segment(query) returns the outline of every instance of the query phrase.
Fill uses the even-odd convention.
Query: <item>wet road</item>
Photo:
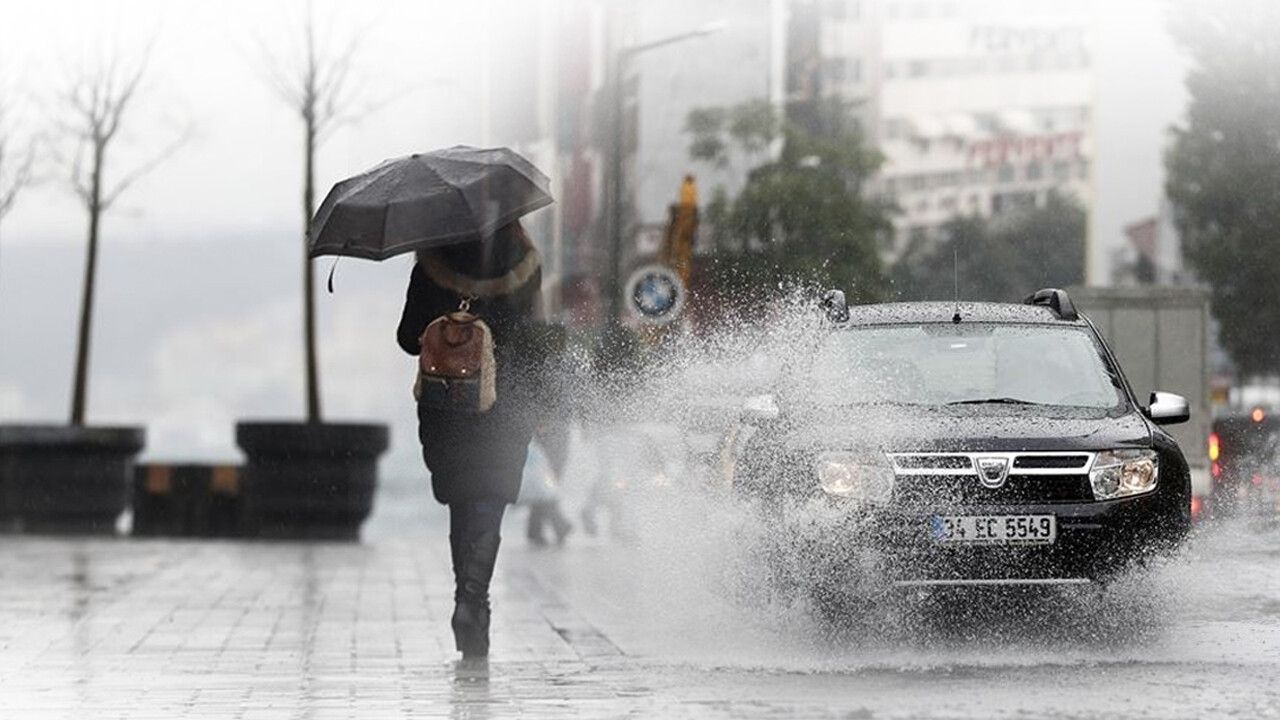
[[[509,522],[495,590],[495,654],[487,672],[455,667],[447,630],[450,585],[439,514],[417,495],[383,504],[362,546],[4,538],[0,569],[0,718],[628,717],[758,718],[1035,717],[1280,717],[1280,530],[1237,525],[1213,529],[1196,538],[1184,556],[1140,582],[1123,583],[1103,594],[1056,595],[1032,602],[995,595],[952,599],[944,616],[918,597],[887,609],[884,623],[828,638],[803,603],[768,592],[740,520],[693,503],[636,524],[636,536],[626,542],[573,536],[563,549],[537,549],[523,541],[519,516]]]
[[[969,592],[942,596],[896,595],[877,610],[876,621],[832,636],[803,603],[768,593],[752,557],[724,551],[727,537],[741,538],[720,528],[694,538],[644,539],[620,562],[617,548],[586,548],[531,558],[538,572],[565,588],[566,597],[666,690],[678,696],[733,708],[729,715],[786,716],[788,709],[813,717],[1280,717],[1280,535],[1280,529],[1245,526],[1242,522],[1203,530],[1182,555],[1144,577],[1125,580],[1104,591],[1044,592],[1030,596]]]

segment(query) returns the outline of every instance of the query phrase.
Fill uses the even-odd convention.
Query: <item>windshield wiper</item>
[[[969,399],[954,401],[945,404],[949,406],[960,405],[983,404],[1000,404],[1023,405],[1041,405],[1045,404],[1022,399],[1009,397],[997,397],[995,398]]]

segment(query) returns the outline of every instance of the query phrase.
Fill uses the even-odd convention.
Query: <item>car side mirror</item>
[[[773,395],[766,394],[748,397],[742,406],[741,421],[749,425],[759,425],[777,419],[780,414],[780,410]]]
[[[1189,403],[1185,397],[1171,393],[1157,391],[1152,393],[1150,397],[1150,404],[1146,411],[1149,418],[1158,425],[1167,425],[1187,422],[1190,418]]]
[[[823,294],[821,301],[821,307],[830,321],[840,323],[850,320],[850,313],[845,293],[837,289],[832,289]]]

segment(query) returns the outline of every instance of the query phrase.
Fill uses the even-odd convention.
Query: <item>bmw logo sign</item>
[[[650,264],[642,267],[633,272],[626,285],[625,299],[633,314],[642,321],[660,325],[668,323],[676,318],[683,307],[685,299],[685,288],[678,274],[669,267],[659,264]]]

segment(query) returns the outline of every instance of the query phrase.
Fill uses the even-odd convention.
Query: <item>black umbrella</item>
[[[522,156],[507,148],[455,147],[388,160],[366,172],[335,184],[314,216],[309,245],[309,256],[336,255],[381,260],[403,253],[484,239],[492,236],[497,229],[529,213],[552,203],[548,178]]]

